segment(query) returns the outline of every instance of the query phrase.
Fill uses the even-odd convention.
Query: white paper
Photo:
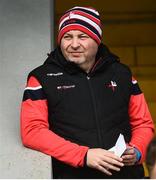
[[[116,155],[120,157],[121,157],[121,156],[124,152],[126,149],[126,144],[124,138],[125,137],[121,134],[120,134],[116,142],[115,146],[114,146],[107,151],[113,151],[115,154]]]

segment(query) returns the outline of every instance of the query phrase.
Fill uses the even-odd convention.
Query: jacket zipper
[[[95,97],[93,92],[92,87],[90,80],[90,76],[88,74],[87,79],[88,83],[91,96],[92,100],[93,107],[95,119],[96,127],[97,125],[98,139],[100,147],[102,147],[102,137],[100,129],[100,124],[98,120],[97,113],[96,102]]]

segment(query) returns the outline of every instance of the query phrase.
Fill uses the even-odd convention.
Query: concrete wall
[[[0,178],[51,178],[51,158],[41,153],[23,147],[21,143],[20,134],[20,123],[19,119],[20,109],[20,105],[22,98],[26,80],[28,72],[38,65],[42,64],[47,54],[50,50],[50,24],[50,0],[0,0]]]

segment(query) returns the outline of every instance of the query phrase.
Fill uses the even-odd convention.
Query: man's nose
[[[79,41],[77,38],[73,38],[71,44],[72,48],[76,49],[77,48],[80,46]]]

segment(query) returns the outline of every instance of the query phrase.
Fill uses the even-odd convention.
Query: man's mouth
[[[71,52],[69,53],[73,55],[71,56],[78,57],[83,53],[81,52]]]

